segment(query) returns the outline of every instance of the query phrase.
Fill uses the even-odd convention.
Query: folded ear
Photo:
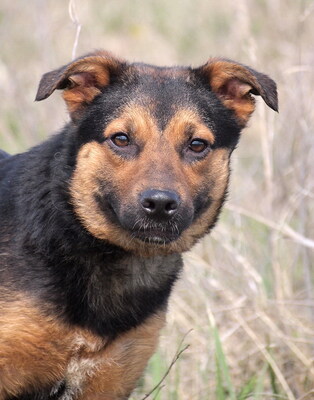
[[[241,64],[225,59],[214,58],[209,60],[206,64],[198,69],[198,70],[208,83],[211,89],[220,99],[226,107],[234,111],[236,117],[241,126],[245,125],[255,108],[255,101],[251,94],[260,95],[268,106],[278,112],[278,102],[276,86],[275,82],[267,76]]]
[[[64,90],[63,97],[66,103],[72,119],[78,118],[85,107],[88,104],[101,92],[103,88],[110,84],[112,79],[122,68],[123,62],[113,57],[108,53],[104,51],[98,51],[79,58],[68,64],[56,70],[44,74],[40,81],[35,101],[45,100],[48,97],[57,89]]]

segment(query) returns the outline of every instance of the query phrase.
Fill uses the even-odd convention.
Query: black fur
[[[6,399],[9,400],[56,400],[60,399],[65,392],[66,390],[66,382],[62,382],[58,384],[56,388],[50,388],[44,389],[39,392],[33,393],[30,392],[26,393],[26,392],[21,394],[17,396],[11,396]]]

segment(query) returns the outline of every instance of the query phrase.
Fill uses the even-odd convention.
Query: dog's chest
[[[97,374],[97,370],[106,364],[110,364],[110,360],[106,357],[105,350],[106,343],[99,338],[80,333],[76,333],[71,341],[70,347],[72,348],[68,362],[65,369],[64,379],[56,384],[51,391],[52,396],[60,393],[58,399],[63,400],[71,400],[78,397],[84,390],[85,385]]]
[[[72,349],[64,373],[64,380],[56,383],[50,395],[60,393],[58,400],[69,400],[76,399],[93,400],[95,397],[95,392],[101,394],[101,398],[120,399],[125,398],[131,392],[145,365],[155,349],[159,336],[159,332],[165,321],[164,312],[159,312],[148,319],[139,326],[117,337],[115,340],[107,341],[87,331],[82,331],[78,332],[73,336],[71,344]]]

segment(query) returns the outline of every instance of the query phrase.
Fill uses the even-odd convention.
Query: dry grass
[[[228,204],[214,232],[185,257],[186,269],[171,299],[168,326],[163,333],[159,353],[153,358],[142,388],[133,397],[140,400],[166,371],[183,336],[192,328],[185,340],[190,346],[175,363],[156,399],[185,400],[232,399],[314,399],[314,297],[313,293],[314,235],[314,107],[313,41],[314,33],[314,4],[312,0],[257,0],[219,1],[199,0],[136,0],[76,1],[76,11],[70,19],[67,1],[39,0],[2,0],[0,15],[0,82],[1,98],[0,146],[9,151],[19,151],[37,142],[62,125],[66,118],[63,105],[56,95],[41,104],[32,103],[41,74],[69,60],[74,50],[79,54],[94,48],[103,47],[127,58],[161,64],[186,63],[196,65],[204,62],[209,55],[223,55],[253,66],[258,70],[269,73],[278,83],[280,99],[280,115],[273,113],[260,103],[233,158],[233,175]],[[228,371],[220,381],[217,343],[214,332],[218,333]],[[253,393],[241,396],[240,392],[252,378],[255,383]],[[76,39],[79,24],[81,28],[80,38]]]

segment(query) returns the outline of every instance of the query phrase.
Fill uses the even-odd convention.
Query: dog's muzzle
[[[128,204],[121,207],[113,207],[121,225],[125,229],[135,238],[139,239],[145,243],[160,244],[164,245],[178,239],[184,229],[188,227],[191,223],[193,218],[193,212],[190,207],[185,207],[178,193],[171,190],[162,190],[153,188],[142,191],[138,196],[135,204]]]

